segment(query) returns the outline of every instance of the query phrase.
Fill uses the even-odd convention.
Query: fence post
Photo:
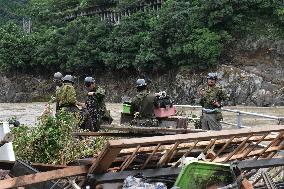
[[[242,128],[242,116],[241,112],[238,112],[237,115],[237,126],[238,128]]]
[[[284,123],[284,119],[282,118],[278,118],[278,125],[283,125]]]

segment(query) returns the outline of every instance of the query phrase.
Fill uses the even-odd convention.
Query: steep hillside
[[[184,67],[193,71],[204,71],[217,68],[223,58],[231,54],[226,51],[231,47],[236,47],[238,40],[250,37],[254,39],[266,38],[273,41],[284,39],[284,10],[282,1],[259,0],[217,1],[209,1],[197,0],[193,1],[179,0],[169,0],[164,3],[161,8],[153,10],[151,8],[137,9],[134,0],[121,0],[114,11],[125,11],[125,6],[119,6],[127,4],[134,5],[125,12],[119,23],[115,24],[106,19],[107,7],[100,7],[105,11],[93,17],[81,16],[70,22],[63,17],[66,11],[73,11],[78,7],[82,8],[82,2],[77,0],[66,0],[62,1],[48,0],[30,0],[26,10],[33,21],[32,34],[26,35],[19,26],[11,24],[3,26],[0,31],[0,70],[7,72],[18,72],[42,74],[42,70],[49,72],[70,70],[79,74],[90,73],[96,71],[129,72],[140,73],[145,72],[150,73],[163,72]],[[11,57],[11,51],[16,52]]]
[[[20,23],[21,22],[23,17],[25,14],[25,13],[24,9],[28,1],[29,0],[1,0],[0,3],[0,26],[4,25],[5,24],[9,21],[14,21],[18,23]]]
[[[144,11],[136,7],[142,2],[135,0],[121,0],[112,11],[130,11],[126,14],[115,24],[106,18],[106,14],[101,13],[93,17],[84,16],[83,11],[80,17],[76,17],[71,21],[64,18],[66,12],[79,12],[94,5],[101,6],[101,10],[109,11],[107,5],[118,1],[112,0],[30,0],[25,8],[26,1],[12,1],[2,0],[1,13],[2,24],[8,20],[21,20],[21,15],[26,14],[33,20],[32,34],[26,34],[18,24],[8,23],[0,26],[0,70],[3,74],[0,81],[4,86],[1,91],[0,101],[11,101],[16,102],[36,100],[43,100],[53,92],[50,77],[56,71],[72,73],[78,76],[95,75],[96,79],[113,94],[107,100],[118,103],[124,95],[129,96],[133,95],[131,85],[136,78],[145,75],[153,78],[153,87],[157,90],[168,90],[178,103],[197,103],[196,90],[204,81],[204,75],[209,71],[218,71],[221,78],[221,83],[231,94],[230,104],[252,104],[262,106],[284,104],[283,87],[284,79],[284,9],[282,0],[245,0],[229,1],[225,0],[215,1],[196,0],[192,1],[182,0],[168,0],[158,9],[153,10],[146,6]],[[78,81],[78,92],[83,91]],[[15,82],[17,87],[12,86]]]

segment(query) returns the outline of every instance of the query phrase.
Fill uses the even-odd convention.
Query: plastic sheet
[[[142,178],[137,178],[132,176],[128,176],[124,181],[123,188],[121,189],[167,189],[167,186],[163,183],[159,182],[155,183],[148,183]],[[174,188],[177,189],[179,188]]]
[[[13,149],[12,142],[10,142],[5,144],[1,147],[0,148],[0,160],[16,161],[15,160],[15,155]],[[0,122],[0,139],[2,139],[3,138],[5,134],[10,132],[9,125],[9,123],[7,122]]]

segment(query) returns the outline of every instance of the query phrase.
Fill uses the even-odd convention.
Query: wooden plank
[[[167,162],[167,164],[171,162],[171,160],[175,157],[179,150],[180,149],[175,149],[171,155]]]
[[[114,140],[109,142],[111,147],[129,148],[133,147],[134,148],[138,145],[155,145],[160,144],[158,143],[165,144],[174,143],[178,141],[183,142],[199,139],[197,140],[209,140],[213,138],[224,139],[231,138],[229,137],[235,136],[237,137],[246,136],[249,134],[256,135],[258,134],[270,132],[275,132],[284,131],[284,127],[281,125],[275,125],[273,126],[269,126],[254,128],[248,128],[231,130],[213,131],[195,133],[183,134],[172,135],[153,137],[146,137],[135,139],[128,139]]]
[[[144,175],[142,176],[145,178],[149,178],[167,176],[178,176],[182,168],[180,167],[174,168],[171,167],[167,168],[160,168],[152,169],[136,170],[117,172],[110,172],[103,174],[92,174],[92,177],[99,183],[107,183],[122,182],[126,178],[129,176],[134,176],[138,174]]]
[[[279,138],[280,140],[283,136],[284,132],[280,132],[278,136],[265,147],[260,154],[257,154],[259,155],[254,158],[256,160],[265,152],[266,152],[267,149],[272,146],[276,143],[279,142]]]
[[[178,133],[190,133],[203,132],[207,132],[207,131],[199,129],[186,129],[182,128],[176,129],[172,128],[154,127],[131,127],[116,125],[102,125],[101,127],[102,129],[113,130],[121,131],[134,132],[140,132],[138,133],[149,132],[156,133],[161,132]]]
[[[247,141],[249,142],[245,144],[239,151],[239,153],[242,153],[248,149],[248,148],[251,144],[251,142]]]
[[[195,142],[188,142],[184,143],[181,143],[179,146],[179,150],[186,149],[190,148],[194,143]],[[143,147],[141,147],[139,151],[145,153],[150,153],[152,152],[156,145],[154,143],[155,146]],[[122,149],[120,153],[121,155],[132,154],[132,152],[136,149],[134,148],[124,148],[126,149]],[[210,141],[201,141],[196,144],[196,147],[202,148],[210,143]],[[234,138],[232,142],[230,143],[234,144],[237,144],[242,142],[247,137],[242,137],[238,138]],[[253,136],[247,141],[253,142],[257,142],[263,136]],[[227,141],[227,139],[220,139],[215,142],[215,145],[222,145],[226,143]],[[170,149],[173,146],[171,145],[164,145],[159,148],[159,151],[162,151]],[[264,141],[270,141],[276,138],[278,136],[276,135],[270,135],[264,139],[266,140]]]
[[[64,178],[77,175],[85,174],[89,171],[87,166],[72,166],[66,168],[50,171],[27,175],[3,180],[0,180],[0,188],[3,189],[19,187],[28,185],[42,182],[61,178]]]
[[[68,167],[69,166],[63,165],[56,165],[48,164],[36,163],[32,163],[32,167],[33,167],[42,172],[47,171],[53,170],[60,169]],[[0,169],[8,170],[12,169],[12,168],[14,165],[15,161],[0,160]]]
[[[186,153],[182,156],[187,157],[195,147],[199,141],[200,140],[196,140],[193,145],[192,144],[187,152],[186,150]],[[180,159],[179,161],[175,163],[174,167],[177,167],[180,163]]]
[[[234,151],[228,155],[224,161],[225,162],[229,161],[232,156],[239,152],[239,151],[246,143],[249,139],[251,136],[252,138],[252,134],[251,134],[248,136],[247,137]]]
[[[283,142],[283,138],[281,138],[277,140],[273,145],[274,146],[279,146],[280,144],[284,144]],[[267,158],[271,158],[275,156],[277,153],[278,152],[271,152],[267,157]]]
[[[131,155],[129,156],[127,156],[124,160],[120,166],[118,170],[121,170],[128,161]]]
[[[124,166],[122,166],[121,171],[125,170],[133,161],[136,155],[136,154],[139,150],[141,146],[139,145],[133,153],[129,158],[127,162],[126,162]]]
[[[240,189],[254,189],[253,185],[248,181],[250,180],[248,180],[245,178],[244,178],[241,183]]]
[[[145,169],[145,168],[150,160],[151,160],[153,156],[157,151],[161,145],[162,144],[158,144],[150,155],[142,166],[141,169]]]
[[[108,142],[105,146],[104,148],[96,159],[93,163],[89,170],[89,173],[102,173],[106,171],[110,166],[120,152],[122,148],[112,148]]]
[[[270,159],[274,157],[277,153],[278,152],[271,152],[267,157],[266,159]]]
[[[218,157],[219,154],[223,152],[232,141],[235,137],[236,136],[233,136],[228,140],[227,141],[225,144],[224,146],[223,144],[223,146],[216,154],[210,161],[211,162]]]
[[[277,151],[282,150],[284,149],[284,145],[280,146],[278,146],[270,147],[270,148],[265,151],[267,152],[273,152]],[[251,152],[247,157],[254,156],[260,154],[262,151],[262,149],[258,150],[256,150]],[[233,156],[229,159],[232,160],[240,159],[242,158],[244,154],[237,154]],[[212,162],[224,162],[227,157],[222,157],[221,158],[217,158]]]
[[[37,169],[42,172],[46,171],[57,170],[55,169],[60,169],[68,167],[69,166],[63,165],[56,165],[48,164],[36,163],[32,163],[32,167],[33,167]]]
[[[257,142],[254,146],[247,151],[245,153],[243,157],[241,158],[244,158],[253,150],[266,138],[266,135],[267,137],[269,133],[267,133],[263,135]]]
[[[206,154],[209,149],[214,145],[217,139],[215,138],[216,139],[211,139],[210,142],[203,151],[204,154]]]
[[[242,170],[249,170],[262,168],[266,168],[275,167],[284,166],[284,158],[274,158],[270,159],[266,159],[252,160],[247,160],[241,161],[239,162],[238,167]]]
[[[199,141],[200,140],[196,140],[193,144],[194,145],[191,145],[189,149],[183,156],[186,157],[188,156],[198,143]]]
[[[159,135],[159,132],[158,134],[156,133],[134,133],[118,132],[75,132],[74,134],[73,132],[73,136],[77,136],[88,137],[90,136],[95,137],[101,136],[116,137],[144,137],[155,136]],[[165,134],[160,134],[162,136],[163,135]],[[171,133],[174,134],[176,133]]]
[[[234,130],[214,131],[210,131],[205,133],[184,134],[165,136],[152,137],[133,139],[125,139],[119,140],[109,141],[105,148],[100,154],[90,169],[90,173],[101,173],[106,171],[119,154],[121,157],[120,151],[124,148],[136,148],[140,145],[148,145],[148,146],[152,145],[164,144],[168,145],[171,153],[175,150],[171,150],[173,145],[170,143],[175,143],[177,147],[173,148],[180,150],[184,144],[178,144],[180,143],[195,140],[195,144],[191,145],[190,150],[194,149],[198,142],[198,140],[202,139],[207,140],[215,139],[213,143],[206,141],[207,143],[207,148],[216,141],[217,144],[216,139],[221,140],[225,143],[223,139],[231,138],[233,136],[238,137],[242,137],[246,136],[245,140],[241,140],[242,142],[240,146],[231,154],[223,159],[227,161],[232,157],[240,157],[235,155],[244,145],[250,138],[254,134],[258,135],[264,133],[281,131],[284,132],[284,126],[265,126],[267,127],[255,128],[252,129],[250,128]],[[183,155],[187,155],[188,151]],[[166,159],[170,156],[166,156],[165,155]],[[159,150],[163,150],[160,147]],[[220,158],[217,159],[219,162]],[[254,155],[256,154],[254,150]],[[162,158],[163,162],[165,160]]]
[[[177,148],[180,143],[181,142],[176,142],[172,147],[171,149],[170,149],[163,155],[158,163],[158,167],[162,167],[163,166],[167,163],[169,159],[172,155],[172,154]]]

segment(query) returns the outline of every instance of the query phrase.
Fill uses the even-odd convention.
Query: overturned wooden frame
[[[249,159],[258,160],[268,160],[274,157],[284,146],[280,144],[283,142],[284,127],[280,125],[276,126],[270,126],[255,128],[238,129],[234,130],[214,131],[195,133],[142,138],[114,140],[108,142],[98,156],[93,160],[90,168],[84,166],[68,167],[46,172],[33,174],[2,180],[0,182],[0,188],[9,188],[29,185],[31,184],[75,176],[88,174],[93,176],[101,174],[101,178],[105,178],[104,173],[114,170],[119,173],[124,174],[126,171],[139,170],[149,174],[157,174],[157,170],[162,174],[166,174],[165,169],[170,170],[179,170],[177,166],[181,157],[196,157],[203,153],[206,161],[217,162],[228,162],[236,160],[245,160]],[[276,164],[277,166],[282,165],[282,162]],[[99,176],[94,178],[99,180]],[[265,142],[265,146],[261,145]]]
[[[163,167],[176,166],[178,165],[178,161],[182,156],[187,157],[192,156],[196,157],[202,153],[204,153],[207,161],[216,162],[224,162],[224,163],[235,160],[242,160],[252,158],[272,158],[278,151],[283,149],[283,145],[280,144],[283,140],[284,128],[280,125],[275,126],[271,126],[219,131],[213,131],[198,133],[183,134],[164,136],[140,138],[136,139],[126,139],[109,141],[94,162],[89,170],[89,173],[97,174],[106,172],[109,170],[123,171],[123,170],[156,168]],[[268,143],[265,147],[259,147],[262,142]]]

